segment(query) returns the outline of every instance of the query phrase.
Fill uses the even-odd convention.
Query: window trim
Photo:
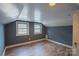
[[[35,26],[35,24],[39,24],[41,28],[40,29],[41,32],[39,33],[35,33],[35,27],[34,27],[34,32],[35,36],[37,34],[42,34],[42,24],[38,23],[34,23],[34,26]]]
[[[16,36],[20,36],[29,35],[29,23],[27,22],[23,22],[19,21],[20,22],[16,22]],[[21,24],[19,23],[25,24],[26,23],[27,25],[27,34],[18,34],[18,29],[21,29],[19,28],[18,28],[18,24]]]

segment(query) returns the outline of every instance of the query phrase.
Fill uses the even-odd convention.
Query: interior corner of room
[[[78,18],[79,12],[78,14],[79,10],[79,4],[75,3],[57,3],[53,6],[49,6],[49,4],[47,3],[3,3],[1,4],[0,2],[0,55],[5,56],[5,55],[8,56],[8,55],[11,56],[19,56],[24,55],[29,56],[27,55],[33,56],[40,55],[45,56],[43,55],[51,56],[56,55],[60,56],[58,55],[63,55],[67,56],[73,54],[74,52],[74,55],[79,55],[76,51],[78,51],[78,45],[79,41],[78,39],[79,29],[78,31],[79,25],[78,27],[79,20],[78,22],[79,16]],[[25,50],[22,53],[21,49]],[[34,52],[35,54],[32,53]],[[71,53],[71,54],[67,54],[70,53]],[[77,22],[76,20],[77,18]],[[72,50],[72,53],[71,52]],[[59,54],[56,54],[57,53]]]

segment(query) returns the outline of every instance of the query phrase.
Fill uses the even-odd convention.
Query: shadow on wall
[[[48,38],[54,41],[65,44],[72,46],[72,26],[60,26],[58,27],[47,27]]]
[[[4,50],[4,27],[1,23],[0,25],[0,56],[1,56]]]

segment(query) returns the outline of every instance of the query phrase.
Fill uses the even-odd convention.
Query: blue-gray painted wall
[[[47,30],[48,38],[54,41],[55,41],[65,44],[72,46],[72,26],[60,26],[58,27],[47,27]]]
[[[0,56],[1,56],[4,50],[4,27],[1,23],[0,25]]]
[[[16,20],[18,21],[11,22],[13,23],[5,24],[5,44],[6,46],[15,44],[20,43],[26,42],[34,40],[36,40],[40,39],[45,38],[46,33],[45,28],[45,27],[42,23],[42,34],[39,34],[35,35],[34,32],[34,23],[36,22],[28,22],[29,24],[29,35],[20,36],[16,36],[16,22],[25,22],[27,21],[22,21]],[[29,40],[30,37],[31,40]]]

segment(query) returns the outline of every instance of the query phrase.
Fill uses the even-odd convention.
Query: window
[[[16,25],[16,34],[17,36],[24,35],[29,35],[29,23],[25,22],[17,22]]]
[[[40,24],[35,23],[34,26],[34,34],[42,34],[42,25]]]

